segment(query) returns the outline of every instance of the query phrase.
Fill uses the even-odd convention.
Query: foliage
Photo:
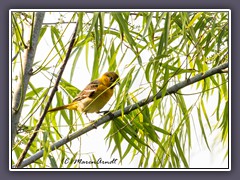
[[[33,66],[33,75],[30,80],[19,125],[19,129],[16,141],[12,149],[12,165],[16,162],[27,142],[32,131],[48,100],[49,92],[57,77],[60,65],[66,54],[72,32],[77,20],[79,24],[78,35],[71,56],[70,62],[67,66],[54,100],[52,106],[58,106],[69,103],[87,83],[107,71],[115,71],[121,76],[121,84],[116,89],[114,97],[106,107],[112,110],[123,110],[127,105],[131,105],[160,91],[165,95],[167,88],[179,82],[204,72],[228,61],[229,44],[229,12],[46,12],[44,23],[39,38],[38,46]],[[197,140],[205,142],[198,145],[202,147],[206,147],[212,152],[219,141],[228,154],[229,107],[228,92],[228,73],[220,73],[203,80],[179,91],[173,95],[154,100],[153,102],[107,123],[103,125],[103,130],[99,130],[86,134],[54,151],[49,148],[51,144],[72,133],[89,123],[79,112],[65,111],[47,115],[39,133],[26,156],[31,156],[39,150],[44,150],[43,157],[27,167],[34,168],[42,168],[85,167],[85,165],[72,161],[65,163],[69,159],[87,159],[91,161],[97,161],[99,156],[108,154],[108,158],[116,156],[120,167],[162,168],[191,168],[191,151]],[[21,69],[21,64],[24,53],[24,49],[30,37],[29,33],[34,20],[33,12],[12,12],[12,85],[13,89]],[[95,138],[99,144],[90,144],[90,149],[86,152],[86,142],[82,144],[85,138]],[[86,167],[107,167],[102,164],[92,164]],[[217,134],[214,139],[210,138],[213,134]],[[100,143],[103,149],[97,147]],[[97,131],[101,131],[100,136]]]

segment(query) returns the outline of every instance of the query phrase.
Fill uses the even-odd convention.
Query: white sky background
[[[189,166],[192,168],[228,168],[228,157],[224,161],[223,158],[226,152],[226,148],[223,148],[220,140],[219,133],[215,132],[211,134],[208,132],[208,128],[205,129],[209,139],[209,144],[212,151],[210,152],[206,146],[203,138],[200,132],[195,130],[200,130],[198,119],[194,122],[195,128],[192,129],[192,146],[191,153],[189,156],[190,162]],[[108,145],[105,139],[106,135],[109,131],[109,127],[104,129],[100,126],[95,130],[91,131],[70,143],[77,145],[71,146],[71,151],[76,152],[81,151],[81,157],[77,156],[76,158],[81,158],[84,160],[89,160],[89,156],[93,153],[97,159],[100,158],[109,161],[115,158],[119,159],[117,150],[111,158],[110,156],[113,146],[108,151]],[[90,82],[91,74],[87,71],[85,61],[85,48],[79,57],[83,59],[77,63],[73,79],[72,84],[81,90]],[[44,60],[52,47],[50,34],[48,31],[45,35],[38,46],[35,58],[35,62]],[[132,155],[131,154],[126,158],[124,159],[123,164],[109,165],[111,166],[103,165],[98,166],[104,168],[110,167],[112,168],[116,167],[133,168],[138,166],[139,160],[136,158],[129,164]],[[126,64],[135,57],[134,55],[129,53],[125,57],[120,67],[118,68],[120,77],[125,77],[128,71],[132,67],[126,68]],[[49,82],[40,74],[31,77],[31,81],[38,87],[49,86]],[[217,103],[217,96],[215,93],[211,98],[210,96],[208,103],[205,101],[205,106],[209,108],[205,110],[212,114]],[[46,13],[45,16],[44,23],[58,22],[58,13]],[[69,60],[62,77],[67,81],[69,78],[74,56]],[[71,24],[67,31],[64,35],[63,39],[64,45],[71,38],[75,25],[76,24]],[[195,102],[199,95],[185,97],[187,107],[189,107]],[[182,89],[182,93],[186,93],[188,94],[193,93],[194,87],[187,87]],[[148,61],[151,55],[152,54],[141,54],[141,56],[143,61]],[[93,54],[93,48],[89,48],[89,61],[94,59]],[[69,128],[62,127],[62,136],[67,135]],[[107,110],[113,102],[114,96],[107,105],[101,110]],[[65,14],[67,18],[63,20],[67,22],[72,13],[66,12]],[[89,114],[90,119],[95,119],[100,116],[94,114]],[[13,77],[19,73],[18,68],[14,68]],[[29,108],[25,106],[22,113],[28,113]],[[138,100],[147,97],[147,92],[146,91],[146,96],[142,93]],[[139,88],[139,84],[134,84],[132,90]],[[194,117],[198,118],[197,112],[193,112]],[[82,127],[79,120],[78,130]],[[215,116],[213,116],[212,122],[216,122]],[[56,104],[56,101],[52,103],[53,108]],[[13,88],[15,87],[15,83],[13,80]],[[79,167],[91,167],[82,165]],[[118,91],[118,87],[116,87],[115,91]],[[79,149],[79,144],[81,144],[81,149]],[[108,21],[106,17],[106,25]],[[138,22],[134,22],[135,26]],[[62,25],[64,30],[65,25]],[[126,147],[129,144],[125,143]],[[56,73],[60,69],[57,69]],[[86,118],[86,124],[88,121]],[[215,144],[211,143],[215,141]],[[49,37],[46,36],[48,33]],[[39,78],[41,76],[44,78]],[[123,148],[123,153],[125,149]]]

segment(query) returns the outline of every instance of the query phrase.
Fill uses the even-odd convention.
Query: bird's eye
[[[113,83],[114,79],[113,77],[109,77],[110,81],[112,81]]]

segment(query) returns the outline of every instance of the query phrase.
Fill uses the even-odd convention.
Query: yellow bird
[[[76,110],[80,112],[84,112],[85,114],[90,113],[99,112],[110,99],[112,97],[114,88],[116,84],[117,84],[119,80],[119,76],[114,72],[106,72],[99,78],[93,81],[86,86],[83,91],[81,91],[73,101],[72,103],[58,107],[48,110],[48,112],[52,112],[65,109],[74,110]]]

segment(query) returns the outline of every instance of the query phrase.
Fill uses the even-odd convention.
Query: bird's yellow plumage
[[[114,72],[105,72],[101,77],[96,80],[93,81],[86,86],[83,91],[79,93],[72,103],[62,106],[51,109],[47,112],[52,112],[65,109],[74,110],[78,110],[79,112],[90,113],[99,112],[110,99],[111,98],[113,94],[113,90],[116,84],[119,80],[119,76]]]

